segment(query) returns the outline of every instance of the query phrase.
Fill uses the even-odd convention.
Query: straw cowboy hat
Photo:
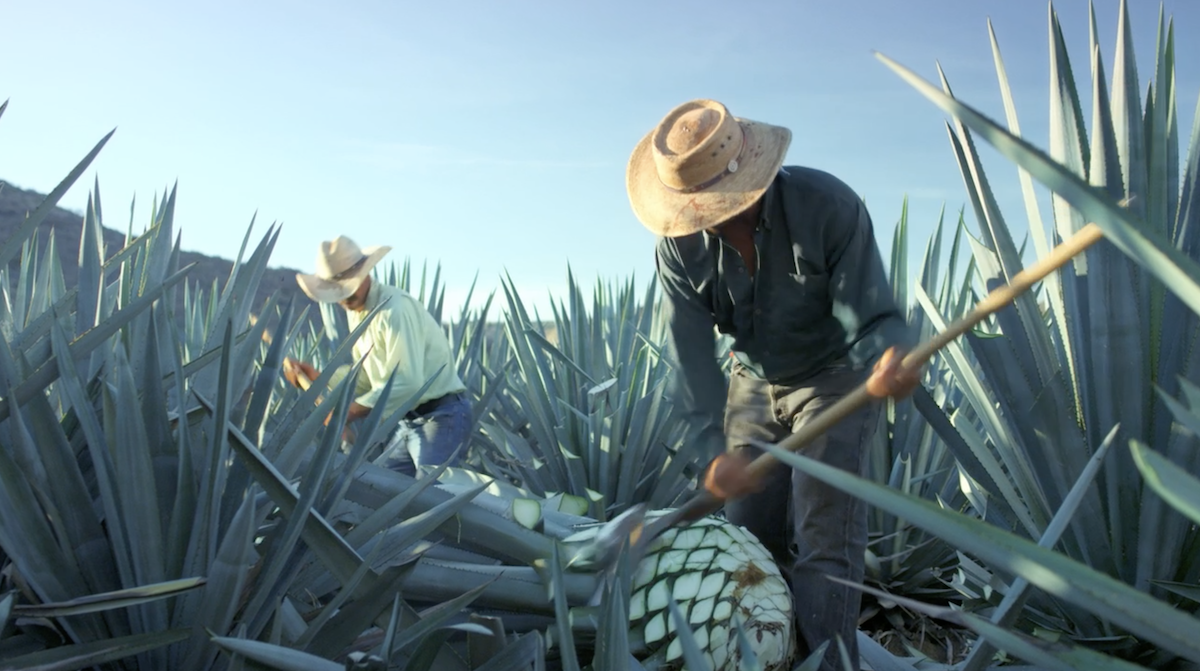
[[[304,292],[312,299],[319,302],[339,302],[352,295],[374,266],[391,250],[391,246],[372,246],[361,248],[352,240],[344,236],[340,236],[331,242],[325,240],[321,243],[317,257],[315,274],[297,273],[297,281]]]
[[[722,103],[713,100],[701,99],[687,102],[670,111],[657,126],[636,145],[628,164],[626,178],[627,191],[635,214],[645,226],[657,235],[671,237],[686,235],[714,226],[745,210],[755,203],[770,185],[780,170],[792,133],[786,128],[734,117]]]

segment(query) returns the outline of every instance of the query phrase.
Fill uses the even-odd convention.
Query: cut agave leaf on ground
[[[537,669],[544,668],[544,639],[538,631],[531,631],[517,638],[499,653],[477,668],[475,671],[525,671],[531,667]]]
[[[576,516],[585,516],[588,509],[588,501],[582,497],[562,493],[558,493],[551,499],[557,502],[556,510],[563,513]]]
[[[334,652],[340,650],[374,622],[387,607],[387,593],[399,597],[396,589],[399,578],[406,572],[407,568],[398,568],[391,572],[391,576],[386,572],[374,589],[363,598],[346,605],[369,570],[369,562],[373,561],[382,545],[377,545],[347,583],[327,602],[323,602],[319,612],[315,617],[305,618],[307,625],[304,630],[289,638],[294,642],[294,646],[319,655],[320,651],[311,644],[315,640],[322,646],[332,647]],[[344,642],[338,638],[337,625],[347,623],[352,629]],[[340,620],[333,626],[325,626],[335,620]],[[413,561],[418,560],[419,556],[413,556]],[[311,594],[317,595],[315,591],[310,589]],[[403,566],[409,566],[407,561]]]
[[[997,648],[1035,665],[1035,668],[1056,671],[1077,671],[1084,668],[1090,671],[1149,671],[1144,667],[1127,661],[1080,645],[1073,645],[1060,640],[1050,641],[1002,627],[975,615],[956,609],[936,606],[909,598],[899,597],[868,587],[860,587],[836,578],[831,578],[837,582],[842,582],[879,597],[892,599],[899,605],[970,629],[986,639]]]
[[[23,617],[58,617],[68,615],[75,615],[125,607],[167,598],[203,586],[207,581],[203,578],[188,578],[78,598],[63,602],[16,606],[12,611],[17,615]]]
[[[222,649],[229,653],[239,655],[272,669],[283,671],[345,671],[345,666],[311,654],[285,647],[259,641],[217,636],[213,636],[211,640]]]
[[[511,510],[512,518],[523,526],[529,529],[538,529],[542,522],[542,506],[540,502],[534,499],[524,498],[520,498],[513,501],[511,505]]]
[[[555,616],[555,626],[552,630],[553,635],[553,644],[557,647],[562,660],[564,671],[581,671],[578,655],[572,631],[566,591],[565,577],[562,567],[562,561],[557,543],[552,547],[552,555],[549,561],[548,570],[550,578],[550,594]]]
[[[861,658],[875,671],[918,671],[917,667],[903,660],[899,659],[860,629],[857,635],[857,640]],[[792,671],[818,671],[825,651],[829,643],[824,643],[800,665]],[[883,594],[882,590],[876,593]]]
[[[553,540],[477,506],[468,505],[461,510],[460,514],[446,524],[445,531],[453,537],[458,538],[466,545],[484,547],[490,552],[526,565],[549,557]],[[354,475],[357,485],[347,492],[346,499],[373,509],[383,505],[397,494],[413,485],[416,481],[409,477],[370,463],[359,465]],[[453,497],[450,493],[432,487],[420,493],[412,503],[412,511],[424,511]]]
[[[449,619],[460,614],[462,610],[478,598],[491,583],[475,587],[465,592],[460,596],[430,608],[421,614],[419,621],[408,626],[397,632],[394,643],[394,650],[403,650],[408,646],[418,641],[426,635],[446,624]]]
[[[773,454],[784,463],[892,513],[952,543],[966,553],[979,557],[989,564],[1023,577],[1035,586],[1068,602],[1076,604],[1146,640],[1194,661],[1200,662],[1200,621],[1154,598],[1086,565],[974,518],[944,509],[932,502],[901,494],[857,476],[767,443],[758,442],[759,446]]]
[[[191,633],[185,629],[176,629],[150,634],[139,634],[86,643],[61,646],[4,660],[0,664],[0,669],[7,671],[72,671],[95,667],[174,644],[187,639]]]
[[[447,467],[437,479],[439,484],[475,487],[480,484],[486,484],[487,488],[483,490],[485,493],[510,499],[530,496],[530,492],[526,489],[510,484],[495,476],[460,467]]]

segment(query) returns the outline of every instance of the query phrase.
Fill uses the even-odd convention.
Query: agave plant
[[[0,268],[19,258],[17,278],[0,269],[0,326],[6,335],[0,349],[0,525],[5,594],[0,595],[0,653],[6,668],[227,668],[233,659],[218,652],[241,645],[228,640],[286,643],[287,656],[321,650],[330,660],[385,650],[419,670],[456,654],[445,643],[446,621],[476,594],[452,584],[443,609],[413,613],[392,586],[412,568],[414,553],[392,570],[375,573],[358,550],[367,542],[379,544],[379,533],[420,541],[414,530],[435,529],[451,518],[502,534],[507,522],[480,509],[475,517],[462,511],[471,496],[457,496],[437,510],[395,519],[406,503],[393,501],[390,516],[355,528],[354,545],[334,533],[322,513],[339,507],[351,482],[329,467],[339,444],[337,432],[321,430],[325,414],[346,412],[350,388],[343,384],[314,408],[315,395],[279,400],[279,365],[290,336],[291,309],[284,310],[278,336],[263,352],[266,320],[251,320],[249,302],[279,231],[273,226],[244,262],[240,257],[220,292],[187,292],[179,302],[172,293],[186,277],[173,236],[174,192],[152,208],[152,223],[114,255],[101,247],[102,214],[98,187],[91,195],[81,238],[78,286],[66,288],[54,245],[40,253],[31,239],[38,225],[104,145],[106,137],[0,248]],[[327,573],[336,578],[326,602],[314,605],[288,598],[315,592],[296,575],[317,580]],[[390,607],[405,627],[382,647],[364,634],[386,619]],[[521,561],[549,554],[547,537],[532,533]],[[502,544],[509,554],[526,529],[512,522]],[[333,353],[332,362],[348,360],[348,345]],[[368,435],[348,455],[361,459]]]
[[[879,58],[952,117],[948,132],[981,233],[971,239],[977,279],[985,289],[1011,278],[1021,267],[1022,254],[991,191],[973,139],[981,136],[1018,165],[1034,251],[1038,256],[1091,220],[1102,226],[1107,239],[1041,287],[1046,312],[1031,293],[998,315],[994,323],[946,349],[933,368],[950,372],[963,404],[951,414],[921,407],[947,443],[967,448],[972,458],[959,464],[974,478],[970,486],[980,506],[1001,509],[986,524],[897,495],[823,470],[806,460],[788,455],[789,463],[849,489],[882,508],[955,543],[979,567],[978,601],[967,605],[1000,624],[1106,650],[1118,657],[1159,668],[1178,656],[1196,662],[1196,621],[1185,613],[1196,605],[1167,586],[1194,583],[1200,566],[1193,560],[1198,528],[1147,485],[1135,461],[1139,454],[1159,457],[1187,474],[1198,471],[1196,435],[1182,428],[1171,408],[1182,379],[1196,379],[1196,311],[1200,309],[1200,272],[1196,263],[1197,196],[1200,128],[1194,129],[1187,159],[1180,168],[1175,110],[1173,25],[1161,19],[1154,79],[1143,98],[1134,62],[1127,6],[1122,2],[1110,97],[1092,14],[1090,135],[1056,13],[1050,9],[1051,137],[1047,153],[1022,140],[1012,95],[994,34],[992,40],[1007,120],[1007,130],[954,97],[944,74],[939,88],[885,57]],[[918,283],[914,297],[938,329],[958,314],[949,306],[936,304]],[[1034,179],[1052,191],[1054,228],[1047,232],[1039,209]],[[995,648],[979,643],[966,667],[983,668]],[[1032,656],[992,629],[983,637],[1017,655]],[[1093,464],[1113,442],[1136,445],[1134,450],[1112,449],[1101,464]],[[1084,654],[1071,645],[1063,653]]]
[[[632,505],[674,501],[691,483],[671,462],[669,447],[674,446],[670,410],[657,392],[667,372],[656,356],[660,334],[653,331],[653,286],[641,304],[630,283],[617,293],[600,286],[589,312],[573,276],[570,280],[571,310],[557,309],[551,332],[529,316],[511,283],[505,285],[510,310],[506,316],[504,346],[489,357],[503,368],[495,371],[477,355],[495,346],[480,318],[463,311],[458,322],[445,324],[455,350],[477,354],[457,361],[458,368],[478,371],[468,377],[492,385],[489,400],[476,409],[484,438],[467,454],[467,466],[440,471],[437,488],[458,495],[471,495],[473,503],[522,526],[585,549],[595,538],[599,523],[632,511]],[[692,533],[669,534],[655,543],[622,597],[623,610],[604,612],[627,629],[628,654],[645,668],[673,668],[682,661],[682,639],[669,617],[664,595],[674,592],[684,613],[698,626],[704,657],[718,669],[731,668],[752,652],[770,669],[789,662],[792,654],[791,597],[779,573],[756,540],[720,519],[707,520]],[[382,272],[376,277],[409,290],[407,263],[403,272]],[[754,642],[744,655],[737,646],[737,619]],[[436,315],[440,301],[435,289],[426,307]],[[337,520],[353,520],[353,510],[333,513]],[[586,608],[573,603],[573,611],[586,618]],[[713,594],[698,595],[702,581]],[[526,612],[539,612],[533,604],[522,603]],[[566,636],[549,638],[562,646]],[[596,654],[603,655],[599,641],[595,641]],[[718,616],[710,622],[704,612]]]
[[[937,502],[951,509],[987,516],[997,515],[997,506],[986,506],[970,483],[987,475],[973,465],[970,452],[958,443],[948,443],[936,427],[963,406],[962,394],[946,369],[932,366],[924,385],[909,399],[887,401],[880,415],[881,427],[868,451],[867,477],[892,488]],[[958,553],[950,544],[884,509],[872,508],[869,514],[866,582],[891,594],[938,604],[962,600]],[[910,300],[910,282],[935,299],[937,305],[961,312],[963,297],[959,247],[967,227],[961,213],[954,228],[948,263],[944,267],[939,263],[946,241],[943,232],[945,219],[941,217],[926,245],[922,263],[913,276],[908,271],[909,237],[908,207],[905,200],[893,237],[890,275],[896,304],[907,308],[906,320],[915,338],[930,338],[936,328],[919,305]],[[926,656],[940,649],[939,657],[952,657],[955,641],[936,636],[923,644],[919,639],[931,625],[925,616],[899,607],[890,599],[878,600],[867,597],[860,622],[891,648],[915,656]],[[966,259],[966,274],[970,273],[973,261]]]
[[[660,356],[661,326],[656,319],[656,286],[650,282],[640,297],[632,279],[623,285],[597,284],[590,304],[569,270],[567,303],[555,302],[551,329],[529,314],[510,280],[503,284],[508,306],[504,321],[512,362],[505,389],[482,425],[490,448],[480,453],[482,472],[518,485],[540,496],[568,495],[596,519],[607,520],[643,503],[658,509],[674,504],[689,488],[692,474],[686,461],[671,458],[680,446],[681,428],[661,392],[671,370]]]
[[[103,220],[97,187],[84,218],[78,287],[65,288],[53,243],[41,253],[29,239],[39,222],[98,152],[103,141],[27,220],[19,235],[0,247],[0,268],[20,254],[17,279],[0,273],[0,327],[6,335],[0,354],[0,534],[6,592],[0,596],[0,648],[7,668],[320,668],[473,669],[578,668],[577,640],[592,648],[591,670],[642,668],[629,642],[629,588],[559,564],[563,539],[594,519],[571,516],[539,503],[539,522],[528,526],[488,508],[486,483],[454,491],[438,470],[417,481],[379,467],[366,458],[394,419],[370,414],[354,442],[345,445],[335,428],[345,416],[353,387],[345,382],[326,390],[331,367],[350,361],[350,347],[364,327],[311,345],[327,372],[302,394],[279,383],[283,354],[306,337],[292,306],[249,305],[279,231],[272,227],[244,261],[250,231],[225,286],[172,293],[186,278],[174,236],[174,191],[153,207],[151,226],[111,256],[99,244]],[[465,337],[458,341],[460,356],[469,356],[486,399],[498,375]],[[694,659],[701,649],[683,632],[648,642]],[[465,333],[486,334],[483,318]],[[607,608],[589,605],[599,592]]]

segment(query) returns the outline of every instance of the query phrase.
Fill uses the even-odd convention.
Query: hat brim
[[[711,187],[688,193],[668,188],[659,179],[651,150],[654,131],[647,133],[634,149],[627,168],[626,184],[628,196],[635,214],[645,227],[657,235],[667,237],[678,237],[714,227],[752,206],[770,186],[782,165],[792,133],[786,128],[738,118],[749,143],[742,152],[737,171],[726,175]]]
[[[328,303],[340,302],[352,295],[358,288],[362,281],[385,255],[391,250],[391,246],[372,246],[363,248],[362,252],[366,259],[353,276],[338,280],[330,280],[313,274],[297,273],[297,282],[306,295],[317,302]]]

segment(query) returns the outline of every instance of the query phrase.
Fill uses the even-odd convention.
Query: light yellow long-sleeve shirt
[[[413,406],[449,394],[464,391],[465,387],[457,373],[446,334],[425,307],[412,296],[397,287],[373,281],[366,298],[364,310],[346,312],[350,330],[356,329],[370,312],[382,303],[387,302],[352,347],[355,359],[365,356],[362,368],[355,382],[355,399],[359,404],[374,408],[389,378],[395,369],[396,376],[384,409],[385,419],[405,403],[436,373],[437,377]],[[338,367],[331,377],[330,388],[335,386],[350,372],[350,365]]]

